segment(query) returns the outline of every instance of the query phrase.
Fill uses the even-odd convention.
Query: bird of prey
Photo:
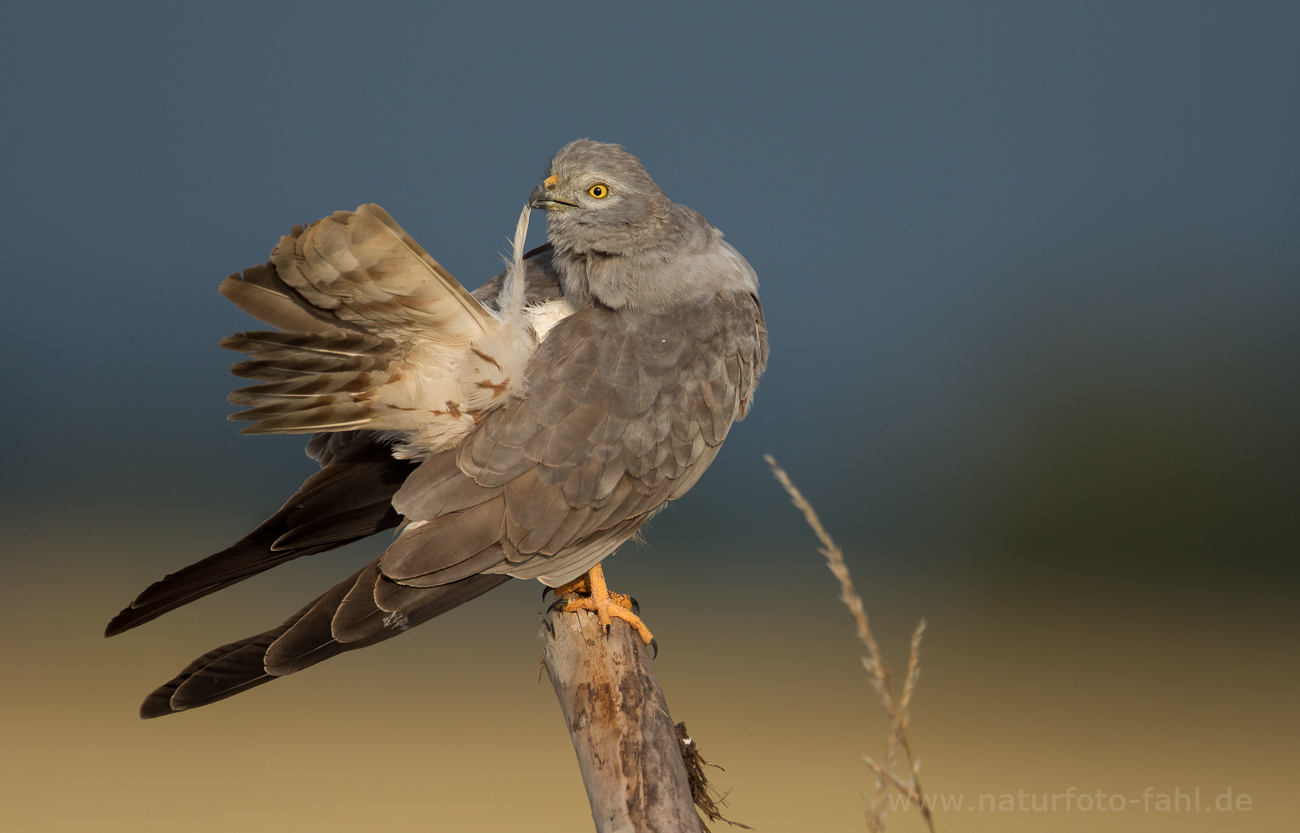
[[[527,205],[547,212],[548,244],[523,254],[528,207],[516,229],[514,259],[507,269],[471,294],[375,204],[335,214],[281,238],[267,263],[226,278],[220,292],[275,331],[244,332],[223,340],[222,346],[248,354],[231,372],[259,383],[232,393],[249,434],[308,433],[307,453],[322,465],[278,512],[233,546],[153,583],[107,626],[111,636],[279,564],[399,526],[395,540],[379,557],[269,631],[222,646],[200,657],[144,700],[141,717],[156,717],[208,704],[341,653],[388,639],[514,578],[535,579],[564,593],[564,610],[594,609],[607,629],[611,617],[627,619],[648,643],[650,635],[623,597],[608,592],[599,566],[666,503],[686,493],[711,463],[734,421],[745,416],[767,358],[766,331],[753,268],[701,214],[668,199],[636,158],[617,145],[578,139],[558,151]]]

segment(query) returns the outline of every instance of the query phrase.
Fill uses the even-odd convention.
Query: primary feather
[[[457,443],[491,410],[518,393],[525,364],[539,340],[525,313],[523,246],[530,210],[525,206],[517,226],[512,264],[506,274],[506,306],[494,314],[467,291],[378,206],[363,205],[354,212],[339,212],[282,238],[269,264],[226,279],[223,293],[254,315],[299,329],[288,333],[248,332],[222,340],[222,346],[249,354],[251,360],[235,365],[235,374],[263,382],[234,392],[229,401],[249,407],[230,418],[254,422],[240,433],[315,433],[365,428],[398,438],[400,455],[417,459]],[[305,325],[304,314],[317,322]]]

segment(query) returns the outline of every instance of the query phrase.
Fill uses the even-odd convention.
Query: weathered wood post
[[[545,645],[544,663],[557,696],[575,749],[598,833],[700,833],[702,826],[696,811],[676,729],[654,673],[647,647],[625,622],[614,620],[609,636],[603,634],[595,614],[585,612],[552,614],[544,631]]]

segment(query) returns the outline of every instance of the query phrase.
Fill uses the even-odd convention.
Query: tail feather
[[[391,501],[387,500],[361,506],[327,517],[301,523],[279,537],[271,547],[276,551],[297,549],[318,548],[326,545],[337,546],[357,540],[375,532],[377,515],[387,522],[397,516],[394,510],[390,516]]]
[[[174,713],[221,700],[273,679],[264,669],[262,659],[266,648],[291,625],[293,619],[278,628],[214,649],[188,665],[180,674],[150,694],[141,705],[140,718],[148,719]],[[186,692],[180,693],[181,687],[186,687]]]
[[[343,652],[371,645],[392,637],[464,603],[509,580],[505,575],[480,575],[406,596],[407,606],[397,613],[386,613],[375,605],[368,575],[378,575],[374,562],[310,603],[278,627],[212,650],[188,665],[177,676],[151,693],[141,706],[141,718],[153,718],[213,703],[290,673],[304,669]],[[356,594],[349,602],[355,609],[348,611],[354,641],[341,642],[334,636],[334,620],[353,590],[358,587],[371,592]]]
[[[152,585],[135,601],[111,620],[105,631],[105,636],[114,636],[148,622],[170,611],[297,557],[322,551],[327,548],[298,550],[270,555],[269,544],[245,538],[235,546],[175,573]],[[208,568],[217,563],[221,564],[221,576],[203,580],[192,579],[185,573],[195,568]],[[169,591],[155,598],[145,600],[145,594],[162,589]],[[184,583],[177,589],[171,589],[172,583],[178,581]]]
[[[391,498],[416,466],[411,462],[394,459],[386,446],[379,445],[368,435],[361,435],[346,449],[338,453],[332,462],[307,480],[299,491],[272,517],[228,549],[179,570],[148,587],[107,626],[108,637],[150,621],[168,611],[295,558],[325,551],[399,525],[401,517],[391,505]]]

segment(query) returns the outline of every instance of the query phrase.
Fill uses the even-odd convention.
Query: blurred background
[[[916,619],[930,622],[912,720],[925,789],[966,803],[937,811],[938,830],[1290,830],[1300,767],[1300,566],[1300,7],[1290,2],[896,3],[335,3],[50,3],[0,11],[0,244],[5,254],[3,353],[10,371],[0,474],[0,827],[6,830],[121,830],[590,829],[577,767],[549,685],[539,681],[539,587],[519,581],[408,635],[196,712],[142,724],[134,715],[142,696],[208,648],[270,627],[374,555],[382,540],[293,563],[106,643],[101,627],[148,582],[227,545],[277,508],[313,467],[297,438],[239,438],[223,397],[235,384],[217,339],[254,324],[215,293],[221,277],[261,261],[290,226],[377,201],[467,286],[495,274],[519,210],[556,149],[578,136],[618,142],[640,157],[670,197],[704,212],[760,275],[773,355],[753,411],[697,488],[605,566],[614,585],[636,594],[662,648],[656,666],[676,719],[687,721],[738,819],[760,830],[861,830],[873,783],[859,756],[882,754],[885,732],[844,611],[809,533],[760,460],[770,451],[790,470],[844,548],[887,655],[901,669]],[[1200,795],[1200,809],[1159,812],[1154,798],[1114,811],[977,811],[979,796],[1057,793]],[[1228,789],[1252,803],[1228,817],[1209,806]],[[890,829],[919,829],[915,812],[890,817]]]

